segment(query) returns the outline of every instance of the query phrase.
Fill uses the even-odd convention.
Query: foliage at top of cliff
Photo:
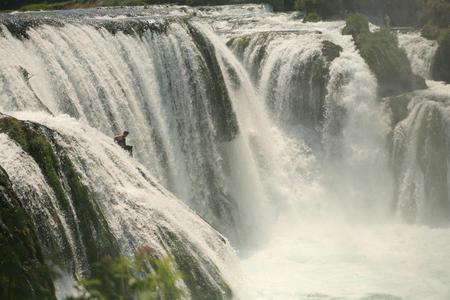
[[[377,78],[378,82],[378,89],[380,96],[385,97],[399,94],[417,89],[427,88],[424,79],[419,76],[413,74],[410,63],[404,50],[399,47],[398,40],[396,34],[388,28],[384,28],[371,32],[369,29],[367,18],[359,14],[354,14],[347,19],[346,25],[342,33],[352,35],[356,45],[361,55]]]
[[[370,32],[369,27],[368,20],[364,15],[356,13],[356,14],[351,15],[346,21],[346,25],[343,29],[342,34],[347,35],[351,35],[355,38],[358,34],[363,33],[368,33]]]

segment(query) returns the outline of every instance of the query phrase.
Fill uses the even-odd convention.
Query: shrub
[[[432,40],[437,40],[440,34],[440,29],[436,26],[432,25],[431,23],[427,23],[426,26],[425,24],[421,30],[421,35],[426,38]]]
[[[355,39],[356,41],[356,36],[360,33],[365,33],[370,32],[367,18],[363,15],[356,13],[351,15],[351,16],[347,18],[346,25],[342,30],[342,34],[347,35],[352,35]]]
[[[155,256],[151,248],[147,247],[142,247],[135,253],[135,257],[131,259],[124,257],[113,258],[108,256],[94,266],[92,276],[79,281],[78,285],[81,295],[69,299],[74,300],[106,300],[159,299],[174,300],[181,299],[184,294],[178,285],[178,282],[181,278],[181,274],[174,269],[172,257],[168,257],[160,259]]]
[[[315,12],[311,12],[309,13],[304,17],[303,22],[319,22],[321,19],[319,15]]]

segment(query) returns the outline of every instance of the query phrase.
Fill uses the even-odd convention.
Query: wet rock
[[[450,29],[442,33],[439,39],[439,45],[437,50],[435,56],[432,66],[432,76],[434,80],[443,81],[450,84]]]
[[[323,46],[322,49],[322,53],[328,62],[330,62],[334,60],[335,58],[339,57],[341,52],[343,51],[342,47],[333,43],[329,41],[326,40],[322,42]]]
[[[44,251],[41,243],[38,238],[37,231],[32,221],[31,216],[27,213],[15,192],[5,170],[0,165],[0,274],[0,299],[47,299],[51,300],[56,299],[55,292],[51,276],[51,272],[44,259]]]

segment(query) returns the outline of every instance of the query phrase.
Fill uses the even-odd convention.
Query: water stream
[[[126,206],[145,205],[145,194],[154,191],[127,163],[140,164],[141,168],[230,240],[239,257],[239,266],[227,266],[233,259],[230,249],[214,244],[211,229],[193,230],[202,222],[188,215],[189,208],[165,203],[163,198],[154,197],[159,211],[168,211],[167,222],[183,233],[216,265],[233,288],[236,299],[374,299],[442,300],[450,298],[450,231],[448,227],[450,212],[448,164],[450,151],[450,89],[448,85],[428,80],[429,89],[397,97],[381,99],[377,96],[377,80],[357,51],[350,36],[341,35],[342,21],[305,24],[294,14],[272,13],[267,6],[250,5],[205,8],[165,7],[106,9],[69,12],[0,16],[0,27],[0,112],[41,123],[59,132],[80,150],[72,155],[84,167],[84,178],[101,197],[107,220],[126,210],[121,221],[110,221],[116,236],[124,236],[123,222],[134,223],[133,238],[124,237],[123,252],[131,252],[133,239],[152,240],[145,216]],[[421,38],[418,33],[399,34],[400,45],[406,50],[414,71],[428,79],[436,45]],[[127,158],[107,137],[125,129],[131,132],[129,141],[136,149],[134,159]],[[20,176],[18,165],[32,167],[28,161],[14,161],[14,145],[1,136],[5,148],[0,164],[10,164],[9,172]],[[124,204],[107,197],[119,183],[121,192],[129,196]],[[330,59],[323,48],[329,41],[341,48],[339,55]],[[32,75],[24,79],[23,69]],[[26,25],[26,35],[20,34]]]

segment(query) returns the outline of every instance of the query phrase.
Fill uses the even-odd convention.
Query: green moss
[[[432,76],[434,80],[444,81],[450,84],[450,29],[442,31],[438,39],[438,46],[432,66]]]
[[[309,12],[311,13],[307,13],[303,20],[303,22],[317,22],[321,21],[321,18],[317,12]]]
[[[440,28],[429,23],[425,24],[421,30],[421,35],[426,38],[430,40],[437,40],[439,37],[441,33],[441,29]]]
[[[65,9],[66,5],[70,4],[72,2],[68,1],[65,1],[67,2],[53,3],[35,3],[26,5],[21,7],[20,10],[23,11],[32,11],[51,10],[58,10]]]
[[[56,299],[55,292],[52,281],[52,273],[45,263],[43,250],[30,216],[26,213],[13,190],[10,182],[5,171],[0,166],[0,274],[0,298],[5,300],[22,299]]]
[[[234,53],[239,57],[242,58],[245,51],[249,45],[251,40],[251,36],[249,35],[244,35],[246,36],[236,37],[231,39],[227,42],[227,46],[231,48],[233,48]]]
[[[69,206],[65,197],[64,191],[58,176],[58,160],[51,145],[47,140],[46,137],[36,131],[31,129],[31,125],[27,126],[25,122],[9,117],[0,118],[0,132],[4,132],[21,146],[24,151],[31,155],[39,166],[48,183],[55,193],[56,196],[64,210],[69,210]]]
[[[335,58],[339,57],[341,52],[343,51],[342,47],[333,43],[329,41],[326,40],[322,42],[323,46],[322,47],[322,53],[325,57],[328,62],[330,62],[334,60]]]
[[[298,11],[299,10],[303,10],[305,6],[304,0],[294,0],[293,8]]]
[[[149,4],[152,1],[138,0],[102,0],[101,3],[102,6],[133,6]]]
[[[7,134],[10,138],[14,140],[25,150],[28,146],[27,138],[25,132],[24,132],[22,123],[18,120],[11,117],[5,117],[0,119],[0,131]]]
[[[89,264],[94,263],[106,255],[118,255],[118,247],[112,234],[109,232],[107,223],[87,187],[81,183],[80,178],[68,157],[64,153],[59,155],[62,157],[61,162],[56,154],[56,151],[43,131],[47,130],[50,135],[49,129],[44,129],[35,124],[17,120],[11,117],[4,117],[0,119],[0,132],[6,133],[9,137],[17,142],[22,148],[26,152],[34,159],[40,168],[47,182],[54,192],[60,206],[71,229],[77,233],[84,245]],[[70,251],[65,251],[65,255],[69,255]],[[81,244],[78,249],[82,249]]]
[[[450,26],[450,0],[425,0],[420,11],[422,24],[430,24],[437,27],[441,28],[445,28]]]
[[[346,21],[346,26],[342,29],[342,34],[347,35],[351,35],[355,37],[360,33],[366,33],[370,32],[369,27],[368,20],[365,16],[361,14],[355,13],[348,17]]]
[[[69,158],[65,154],[62,159],[62,169],[68,184],[73,206],[75,210],[82,235],[84,245],[86,249],[88,259],[91,263],[99,261],[102,258],[109,255],[116,256],[119,254],[118,246],[113,236],[109,230],[108,224],[96,202],[94,201],[90,191],[81,181],[79,176]]]
[[[405,51],[399,47],[396,34],[387,28],[383,28],[372,33],[369,29],[367,20],[363,15],[355,14],[348,18],[342,34],[351,34],[361,55],[377,78],[378,82],[378,92],[382,97],[400,94],[414,90],[426,88],[425,80],[419,76],[413,74],[411,66]]]
[[[217,267],[210,262],[205,260],[200,257],[196,259],[193,255],[193,253],[197,253],[196,249],[191,249],[189,241],[184,241],[174,233],[165,228],[160,226],[159,228],[160,234],[160,243],[167,246],[167,251],[173,255],[177,269],[179,269],[183,275],[183,280],[190,292],[192,299],[201,300],[217,300],[232,299],[233,297],[231,289],[227,284],[220,276],[220,272]],[[206,269],[209,269],[209,273],[205,274]],[[207,268],[201,267],[201,265],[208,266]]]

